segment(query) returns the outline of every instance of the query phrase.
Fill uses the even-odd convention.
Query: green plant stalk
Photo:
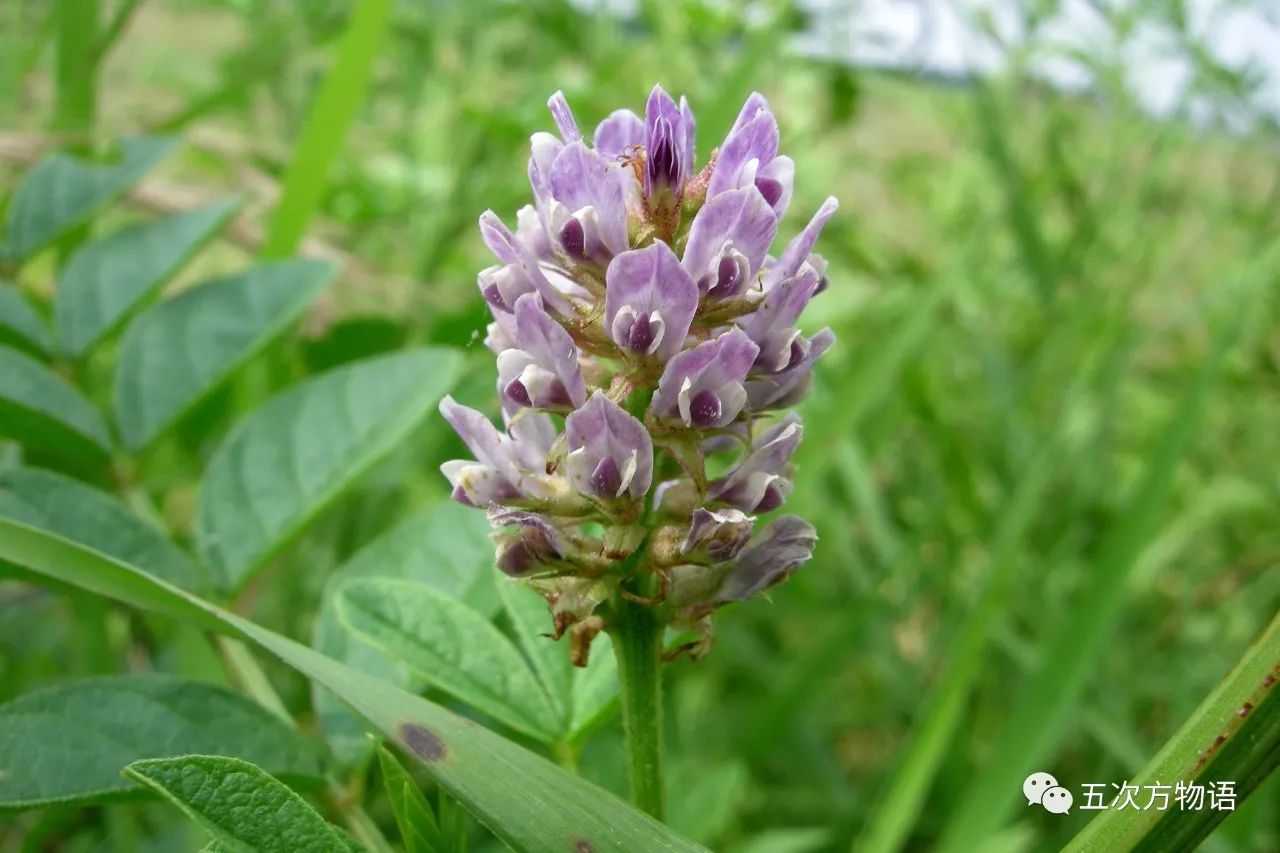
[[[1280,763],[1280,615],[1276,616],[1263,634],[1145,768],[1134,784],[1141,786],[1182,781],[1234,781],[1238,802],[1253,792]],[[1172,808],[1167,810],[1109,809],[1099,814],[1068,845],[1064,851],[1192,849],[1232,812],[1214,809],[1186,810]]]
[[[365,98],[377,57],[390,25],[392,0],[359,0],[338,45],[336,59],[326,78],[320,93],[312,105],[285,175],[281,199],[273,215],[261,253],[266,259],[293,256],[322,198],[329,171]]]
[[[54,6],[56,41],[55,79],[56,93],[53,121],[54,130],[72,138],[71,150],[85,151],[91,149],[91,136],[97,113],[98,30],[100,13],[99,0],[59,0]]]
[[[618,670],[629,778],[633,802],[641,809],[659,820],[664,820],[665,794],[663,763],[661,675],[662,628],[650,608],[619,597],[614,606],[614,623],[610,628]]]

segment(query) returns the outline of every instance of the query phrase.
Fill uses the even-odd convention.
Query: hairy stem
[[[639,808],[660,820],[664,819],[665,799],[663,764],[661,673],[661,646],[662,628],[649,608],[619,597],[614,604],[614,623],[610,629],[618,668],[629,777],[633,801]]]

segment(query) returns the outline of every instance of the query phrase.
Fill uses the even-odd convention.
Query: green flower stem
[[[661,674],[662,628],[649,607],[618,598],[614,607],[614,623],[610,628],[618,669],[629,776],[633,802],[640,808],[659,820],[664,819],[665,799],[663,764]]]

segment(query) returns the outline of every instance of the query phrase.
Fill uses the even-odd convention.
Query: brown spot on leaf
[[[417,756],[426,762],[436,762],[445,758],[447,754],[447,748],[443,740],[436,734],[430,730],[418,724],[412,723],[402,723],[399,728],[399,733],[406,747]]]
[[[1237,712],[1238,716],[1242,718],[1246,716],[1250,713],[1253,708],[1253,704],[1249,702],[1245,702]]]
[[[574,844],[573,849],[574,853],[595,853],[595,848],[590,842],[584,839],[578,839]]]

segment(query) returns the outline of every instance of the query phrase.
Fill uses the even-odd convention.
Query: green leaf
[[[418,786],[397,760],[385,746],[379,746],[377,753],[385,785],[398,828],[407,853],[449,853],[449,849],[434,814]]]
[[[451,795],[506,844],[520,853],[564,853],[575,850],[692,853],[705,850],[595,785],[560,768],[545,759],[437,705],[327,657],[124,564],[37,529],[0,518],[0,558],[39,575],[175,617],[194,626],[220,631],[258,644],[296,670],[334,692],[414,758]]]
[[[554,628],[547,600],[527,585],[501,578],[497,585],[516,637],[553,708],[561,732],[567,732],[573,697],[574,669],[569,658],[569,642],[550,639]]]
[[[221,686],[164,675],[97,677],[37,691],[0,706],[0,808],[28,808],[59,802],[81,803],[128,796],[136,790],[119,775],[125,766],[137,760],[199,752],[215,752],[253,760],[281,774],[301,780],[321,778],[318,745],[303,738],[280,719],[243,696]]]
[[[41,363],[13,349],[0,346],[0,434],[33,446],[97,457],[106,455],[109,451],[111,440],[106,426],[92,405],[64,380]]]
[[[19,184],[9,208],[7,233],[8,249],[19,261],[24,260],[76,226],[81,225],[101,209],[124,193],[148,171],[169,155],[177,146],[177,139],[158,137],[136,137],[122,139],[120,160],[106,164],[90,164],[64,153],[55,153],[34,167]]]
[[[240,209],[243,199],[232,197],[192,211],[149,221],[120,230],[104,238],[83,246],[72,256],[58,277],[54,313],[60,349],[69,355],[79,357],[120,327],[134,310],[157,293],[164,285]]]
[[[411,680],[405,666],[351,637],[338,620],[334,604],[337,587],[348,578],[365,577],[400,578],[431,587],[470,606],[487,617],[497,609],[497,595],[493,582],[493,547],[489,538],[490,528],[482,514],[451,501],[443,501],[413,513],[393,529],[369,543],[332,575],[315,622],[313,646],[324,654],[403,687],[416,688],[417,680]],[[328,691],[317,687],[313,700],[325,737],[338,760],[345,765],[355,765],[371,756],[373,745],[367,735],[368,726]]]
[[[18,289],[12,285],[0,281],[0,344],[15,347],[37,355],[47,354],[52,346],[50,337],[45,321],[36,311]]]
[[[547,742],[555,740],[560,728],[556,710],[514,645],[487,619],[464,605],[432,589],[411,582],[383,579],[359,579],[346,582],[337,592],[336,609],[340,621],[361,641],[403,662],[424,681],[518,731]]]
[[[1170,784],[1178,781],[1207,783],[1233,781],[1236,795],[1241,802],[1280,766],[1280,615],[1276,615],[1260,639],[1249,648],[1233,670],[1216,687],[1134,781],[1140,789],[1157,783]],[[1194,850],[1231,812],[1219,809],[1112,809],[1103,810],[1064,849],[1070,853],[1098,850]]]
[[[603,632],[592,641],[587,667],[575,668],[572,695],[572,712],[569,729],[570,739],[579,741],[617,708],[619,694],[619,684],[616,660],[612,646],[612,638]]]
[[[602,633],[592,641],[587,667],[574,667],[570,662],[568,641],[551,639],[553,628],[549,606],[544,598],[526,585],[501,579],[497,585],[517,638],[557,713],[561,734],[559,739],[565,742],[579,741],[616,706],[619,690],[616,661],[609,635]]]
[[[145,446],[300,316],[333,277],[335,267],[323,261],[295,260],[261,265],[234,276],[213,281],[184,292],[144,312],[131,325],[122,343],[115,393],[115,407],[122,440],[133,450]]]
[[[422,420],[453,383],[459,362],[456,352],[440,349],[421,349],[368,360],[331,371],[288,389],[242,420],[214,455],[204,476],[198,509],[197,536],[204,560],[218,571],[223,588],[238,588],[356,479],[403,440]]]
[[[60,474],[33,468],[20,468],[0,472],[0,496],[9,495],[36,514],[36,522],[27,514],[10,515],[0,503],[0,514],[31,524],[128,563],[147,567],[151,573],[179,587],[199,592],[208,587],[206,574],[160,531],[138,518],[108,494]]]
[[[250,853],[343,853],[355,849],[337,828],[329,824],[295,792],[258,766],[238,758],[204,755],[188,755],[179,757],[137,761],[123,769],[126,776],[156,791],[183,811],[225,849]]]

